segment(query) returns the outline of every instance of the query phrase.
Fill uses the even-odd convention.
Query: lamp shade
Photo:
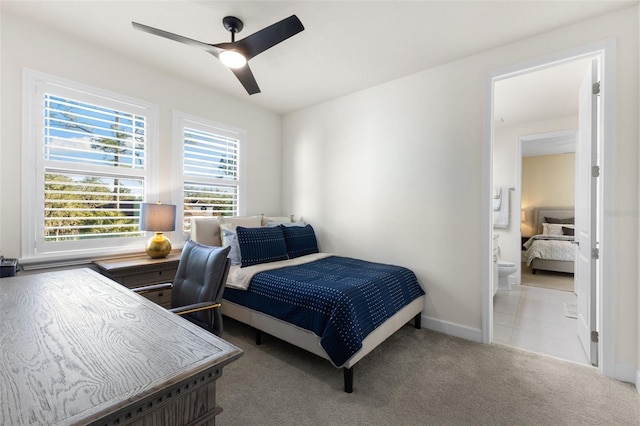
[[[140,221],[140,229],[145,231],[162,232],[173,231],[175,230],[176,210],[176,206],[174,205],[157,204],[149,203],[143,203],[141,206]]]

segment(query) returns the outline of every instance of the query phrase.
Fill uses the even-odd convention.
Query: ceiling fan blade
[[[162,37],[204,50],[218,58],[220,53],[222,52],[222,49],[214,45],[205,43],[159,29],[135,22],[132,22],[133,27],[138,30]]]
[[[303,25],[296,15],[293,15],[280,21],[254,33],[241,40],[231,43],[225,43],[214,45],[227,50],[231,48],[241,51],[248,60],[281,42],[304,30]]]
[[[249,95],[260,93],[260,89],[250,68],[248,64],[240,68],[230,68],[235,75],[247,91]]]

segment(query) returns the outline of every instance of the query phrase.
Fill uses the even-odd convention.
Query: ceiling
[[[118,52],[224,93],[278,113],[291,112],[452,61],[606,13],[638,4],[638,0],[628,1],[605,0],[601,1],[398,1],[229,1],[155,0],[135,1],[126,0],[26,1],[1,0],[1,11],[15,13],[66,34],[76,36],[109,50]],[[244,28],[237,40],[295,13],[305,25],[304,31],[252,59],[249,64],[263,93],[249,96],[231,72],[209,54],[192,47],[135,30],[130,25],[134,21],[208,43],[230,42],[230,36],[222,24],[222,18],[230,14],[244,20]],[[504,121],[514,119],[504,112]],[[547,103],[546,114],[554,113]],[[552,90],[550,85],[537,88]]]
[[[591,62],[590,58],[576,60],[520,75],[496,82],[494,86],[494,123],[495,127],[515,126],[546,121],[552,119],[575,118],[578,114],[578,96],[580,87],[589,69]],[[559,133],[545,134],[534,137],[528,137],[522,144],[522,157],[528,157],[575,152],[576,135],[573,131]]]
[[[536,135],[535,136],[522,141],[522,157],[532,157],[548,155],[557,155],[570,153],[574,153],[576,149],[576,131],[567,130],[565,131]]]

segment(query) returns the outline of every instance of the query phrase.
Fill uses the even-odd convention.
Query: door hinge
[[[591,341],[594,343],[598,343],[599,341],[599,335],[598,331],[591,331]]]
[[[597,83],[593,83],[592,88],[592,94],[595,95],[599,95],[600,93],[600,82],[595,82]]]
[[[591,253],[592,260],[593,259],[599,259],[599,249],[597,248],[592,248]]]
[[[592,166],[592,177],[596,178],[600,176],[600,170],[599,166],[595,165],[596,166]]]

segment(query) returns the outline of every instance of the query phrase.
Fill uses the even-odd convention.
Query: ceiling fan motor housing
[[[232,16],[227,16],[223,18],[223,24],[225,29],[233,34],[241,32],[243,28],[243,23],[239,18]]]

